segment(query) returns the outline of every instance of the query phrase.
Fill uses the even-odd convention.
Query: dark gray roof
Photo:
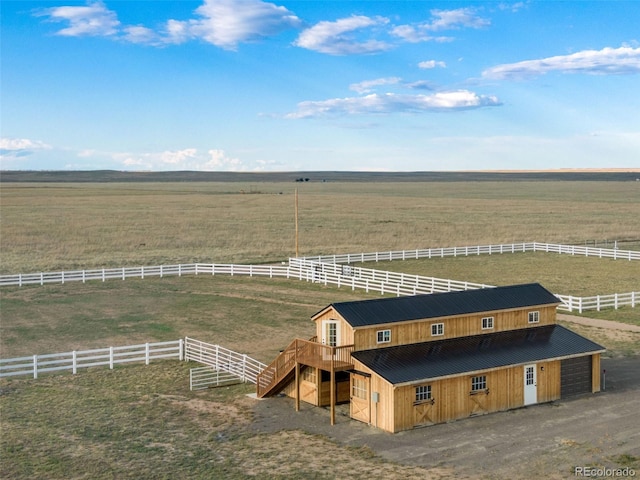
[[[352,327],[358,327],[397,322],[449,316],[508,309],[561,303],[560,300],[538,283],[469,290],[457,292],[438,293],[421,295],[335,303],[331,305]]]
[[[544,326],[459,338],[354,352],[352,356],[363,363],[374,372],[393,384],[417,381],[512,365],[529,363],[556,358],[598,352],[605,348],[559,325]]]

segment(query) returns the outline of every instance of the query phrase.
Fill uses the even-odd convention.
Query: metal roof
[[[545,326],[429,342],[353,352],[352,356],[392,384],[397,384],[425,380],[512,365],[530,363],[557,358],[605,351],[603,347],[559,325]]]
[[[352,327],[359,327],[413,320],[450,316],[474,313],[561,303],[560,300],[538,283],[478,289],[455,292],[437,293],[411,296],[333,303],[328,308],[332,306]]]

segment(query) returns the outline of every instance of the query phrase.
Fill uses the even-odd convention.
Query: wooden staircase
[[[280,353],[272,363],[262,370],[257,377],[257,396],[261,398],[276,394],[284,388],[294,377],[296,363],[315,367],[329,371],[347,370],[353,367],[350,356],[353,349],[353,345],[334,347],[323,345],[316,342],[316,336],[309,340],[295,339]]]

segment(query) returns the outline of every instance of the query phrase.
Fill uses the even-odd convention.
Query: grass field
[[[634,182],[549,182],[355,183],[209,183],[1,184],[0,272],[11,273],[80,268],[204,262],[267,263],[294,255],[293,187],[299,187],[301,255],[530,241],[584,244],[587,240],[640,238],[639,185]],[[4,379],[0,381],[1,445],[0,478],[22,479],[183,478],[455,478],[455,473],[402,466],[380,460],[369,449],[351,449],[321,437],[285,429],[271,436],[251,431],[251,407],[244,395],[252,388],[243,386],[193,393],[188,391],[188,365],[170,361],[149,365],[85,371],[77,375],[44,375],[38,379]],[[331,302],[380,296],[293,280],[235,277],[215,275],[4,288],[0,291],[0,356],[5,357],[176,339],[186,335],[234,349],[267,363],[295,337],[309,337],[315,333],[309,317]],[[638,268],[636,263],[542,254],[518,254],[370,264],[362,266],[499,285],[538,280],[557,294],[590,295],[638,290]],[[608,355],[640,356],[640,334],[620,334],[569,324],[572,328],[608,348]],[[602,311],[596,316],[639,324],[640,308]],[[317,462],[329,454],[333,460],[329,466]],[[623,248],[640,248],[628,242]]]
[[[39,184],[3,183],[0,188],[2,244],[0,255],[0,273],[23,273],[65,269],[203,262],[263,263],[283,260],[295,254],[294,187],[299,189],[299,242],[301,255],[375,251],[527,241],[570,243],[607,239],[640,239],[640,217],[637,213],[640,191],[638,182],[549,182],[305,183],[169,183]]]

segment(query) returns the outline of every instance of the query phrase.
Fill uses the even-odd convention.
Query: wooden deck
[[[333,347],[317,343],[315,337],[310,340],[295,339],[288,347],[279,354],[277,358],[258,375],[257,382],[257,397],[265,397],[277,393],[291,376],[295,369],[296,365],[304,365],[318,368],[322,370],[334,373],[338,371],[348,370],[353,368],[351,357],[354,345]]]

